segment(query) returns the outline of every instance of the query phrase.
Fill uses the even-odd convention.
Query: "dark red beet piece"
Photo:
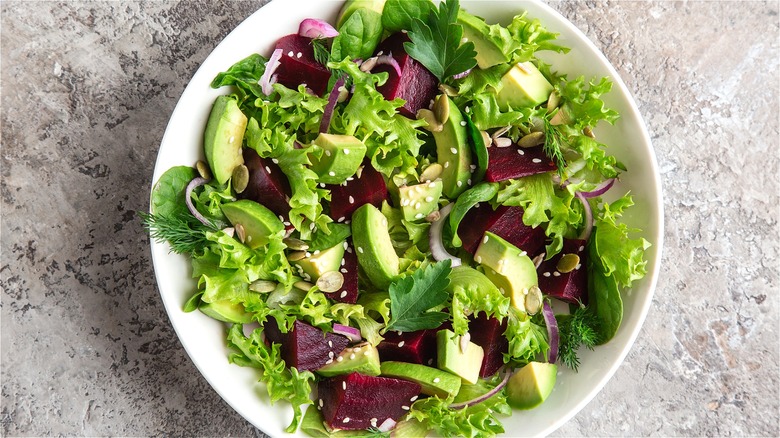
[[[331,74],[325,67],[316,61],[311,43],[312,39],[295,34],[291,34],[281,38],[277,41],[275,49],[282,49],[283,53],[276,73],[278,82],[289,88],[296,89],[300,84],[304,84],[318,96],[323,96],[326,91]]]
[[[333,333],[327,333],[300,320],[296,320],[292,329],[287,333],[281,333],[275,319],[271,318],[264,326],[266,338],[271,342],[281,344],[280,354],[288,367],[294,367],[301,371],[319,369],[336,356],[348,345],[349,339],[345,336]]]
[[[435,334],[437,330],[419,330],[421,331],[397,333],[399,332],[389,332],[384,335],[384,339],[377,347],[381,361],[398,361],[433,366],[436,362],[437,357],[436,350],[436,338]]]
[[[507,328],[506,318],[502,323],[494,318],[488,318],[484,313],[480,313],[476,318],[473,318],[469,325],[469,332],[471,337],[471,341],[483,348],[484,356],[480,373],[480,377],[488,377],[494,375],[504,365],[503,354],[508,352],[509,343],[504,334]]]
[[[291,208],[289,204],[291,193],[289,182],[280,168],[269,159],[261,158],[254,149],[244,147],[243,151],[244,163],[249,171],[249,181],[245,190],[237,196],[242,199],[250,199],[263,205],[278,215],[287,216]]]
[[[352,373],[322,380],[319,384],[318,389],[319,399],[316,404],[321,407],[324,420],[331,428],[347,430],[360,430],[379,426],[388,418],[398,421],[407,411],[420,392],[421,388],[419,384],[401,379],[368,376],[357,373]]]
[[[344,262],[340,270],[344,278],[344,283],[340,291],[329,293],[324,293],[327,297],[336,301],[351,304],[356,303],[358,298],[358,263],[354,248],[350,239],[348,242],[348,249],[344,254]]]
[[[398,63],[401,70],[400,77],[393,66],[387,65],[380,65],[372,69],[372,73],[389,72],[389,79],[378,90],[388,100],[400,98],[406,101],[403,107],[399,108],[399,112],[406,117],[415,119],[418,109],[428,108],[431,100],[435,97],[438,91],[438,79],[421,64],[408,55],[404,49],[403,44],[410,41],[406,35],[400,32],[392,35],[383,41],[377,49],[377,54],[382,51],[383,55],[391,54]]]
[[[538,253],[544,245],[546,237],[544,230],[540,227],[533,228],[522,223],[523,209],[519,207],[513,207],[499,206],[495,211],[487,204],[480,204],[480,208],[472,208],[467,214],[458,230],[459,235],[463,243],[463,248],[474,255],[484,235],[484,231],[489,231],[501,237],[526,252],[532,257]]]
[[[384,200],[387,198],[387,188],[382,174],[375,170],[371,164],[366,162],[359,177],[355,175],[353,181],[347,181],[345,185],[330,185],[326,187],[331,191],[330,216],[338,222],[343,222],[350,219],[353,212],[362,205],[369,203],[379,208]]]
[[[545,294],[563,301],[574,304],[581,302],[586,305],[588,301],[588,288],[586,240],[564,239],[562,251],[549,260],[544,261],[537,270],[540,290]],[[557,270],[558,261],[566,254],[576,254],[580,258],[579,267],[567,273],[562,273]]]
[[[485,176],[484,180],[490,182],[497,182],[509,179],[515,179],[537,174],[549,172],[557,170],[556,164],[546,156],[543,150],[543,146],[539,146],[531,148],[520,148],[514,144],[508,147],[492,147],[488,148],[488,160],[489,164]]]

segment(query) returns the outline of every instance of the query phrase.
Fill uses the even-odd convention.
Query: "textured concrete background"
[[[190,362],[172,330],[155,286],[147,243],[134,211],[147,209],[149,185],[159,142],[176,101],[199,64],[230,30],[266,2],[1,2],[1,12],[2,250],[0,255],[2,396],[1,433],[8,436],[77,435],[263,436],[219,399]],[[777,2],[576,1],[551,3],[601,47],[633,92],[651,132],[664,181],[666,225],[662,275],[648,319],[626,361],[603,391],[555,435],[566,436],[780,436],[778,357],[778,204],[780,53]]]

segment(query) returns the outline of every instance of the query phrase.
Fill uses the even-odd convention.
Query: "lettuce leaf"
[[[610,204],[603,204],[594,225],[595,231],[591,238],[592,246],[592,254],[596,256],[594,260],[598,262],[598,266],[602,269],[605,276],[614,278],[619,287],[628,288],[632,286],[633,282],[645,276],[647,262],[644,258],[644,252],[651,244],[643,238],[631,238],[630,234],[642,231],[638,229],[629,228],[626,224],[617,222],[626,208],[634,205],[633,200],[630,194],[626,195]]]
[[[310,404],[311,383],[315,381],[315,375],[309,371],[299,372],[295,367],[287,368],[284,361],[281,357],[279,344],[266,345],[263,339],[261,330],[256,330],[248,337],[244,336],[242,324],[234,324],[229,331],[227,339],[228,347],[235,351],[229,355],[229,362],[242,366],[258,368],[262,373],[260,380],[265,383],[272,404],[279,400],[286,400],[290,402],[293,408],[294,418],[286,430],[289,433],[294,433],[298,428],[303,417],[302,407]]]
[[[545,356],[549,350],[549,346],[546,327],[535,323],[530,317],[510,307],[507,329],[504,336],[509,340],[509,348],[508,353],[504,354],[504,363],[516,362],[524,364],[534,360],[538,357]]]
[[[527,17],[527,13],[523,13],[514,17],[512,21],[507,27],[512,39],[518,42],[518,46],[511,55],[512,60],[512,64],[534,60],[535,52],[545,50],[563,53],[568,53],[570,49],[554,43],[559,34],[547,30],[538,19],[531,19]]]
[[[464,335],[468,330],[469,316],[483,312],[486,316],[495,318],[501,321],[508,316],[510,299],[504,296],[494,284],[482,273],[470,267],[463,265],[453,269],[449,276],[450,280],[447,290],[451,296],[449,308],[453,324],[453,331],[458,335]]]

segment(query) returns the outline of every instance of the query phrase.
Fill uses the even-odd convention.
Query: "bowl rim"
[[[659,276],[663,247],[664,209],[661,180],[656,156],[646,124],[630,91],[614,67],[605,56],[585,34],[558,11],[539,0],[511,1],[504,0],[490,3],[515,3],[518,9],[528,10],[530,6],[555,18],[557,25],[565,28],[579,40],[609,73],[610,78],[625,99],[632,116],[637,120],[641,137],[647,147],[645,151],[650,159],[645,163],[649,167],[654,192],[655,214],[651,221],[657,223],[656,232],[651,235],[645,229],[645,237],[652,242],[654,250],[646,255],[648,269],[643,281],[647,282],[638,315],[629,334],[617,357],[602,376],[576,405],[565,414],[539,430],[536,436],[546,436],[562,426],[582,410],[603,388],[622,364],[640,332],[652,303]],[[180,119],[182,113],[188,110],[185,103],[186,97],[195,92],[190,85],[204,81],[203,77],[213,70],[213,65],[218,63],[222,70],[226,68],[215,54],[224,47],[232,43],[239,31],[266,14],[277,14],[292,1],[271,0],[246,18],[228,33],[213,49],[196,71],[183,91],[171,115],[161,142],[152,177],[152,189],[162,173],[168,169],[169,165],[164,166],[163,147],[171,142],[173,122]],[[166,276],[161,268],[163,261],[172,255],[167,253],[165,244],[160,244],[150,239],[150,248],[156,283],[169,319],[185,351],[199,372],[222,399],[253,426],[270,435],[271,431],[265,428],[232,399],[205,369],[203,365],[197,358],[192,344],[185,341],[185,334],[173,312],[182,312],[163,288]],[[463,0],[464,4],[482,3],[478,0]],[[223,93],[211,90],[202,93],[217,95]],[[328,0],[322,3],[341,3],[341,0]],[[624,109],[620,116],[625,117]],[[303,3],[307,0],[296,0]]]

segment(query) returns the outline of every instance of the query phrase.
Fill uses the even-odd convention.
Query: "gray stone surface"
[[[134,212],[145,209],[156,152],[171,111],[192,74],[222,37],[265,2],[35,2],[1,1],[0,6],[1,45],[2,241],[0,258],[2,395],[1,434],[10,436],[79,435],[136,435],[263,436],[217,397],[190,362],[172,330],[155,286],[147,242]],[[625,363],[602,392],[555,436],[780,436],[778,398],[778,244],[779,97],[778,2],[618,1],[551,3],[601,47],[630,87],[649,126],[663,177],[667,229],[662,273],[649,316]]]

